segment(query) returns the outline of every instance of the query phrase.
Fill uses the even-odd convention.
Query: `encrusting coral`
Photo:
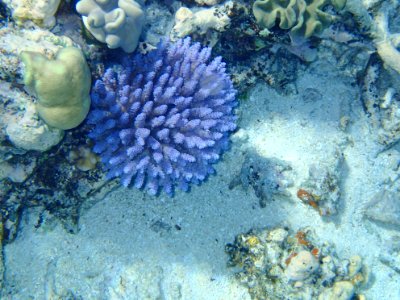
[[[229,147],[229,134],[236,128],[233,110],[237,103],[235,98],[236,94],[231,81],[225,71],[225,63],[218,57],[210,61],[211,48],[201,48],[199,43],[191,44],[191,39],[187,38],[174,43],[160,42],[157,49],[145,55],[137,54],[133,58],[125,60],[124,65],[106,70],[103,78],[96,81],[92,93],[93,109],[88,118],[90,124],[96,125],[89,136],[95,141],[94,152],[99,154],[104,165],[108,172],[108,178],[121,177],[121,181],[124,186],[132,184],[138,188],[146,188],[150,194],[157,194],[161,188],[168,194],[172,196],[175,186],[184,191],[188,190],[190,183],[199,183],[205,179],[207,175],[214,172],[212,165],[219,159],[221,153]]]
[[[331,5],[340,11],[345,5],[347,0],[284,0],[258,0],[254,2],[253,9],[253,13],[259,25],[268,29],[272,28],[278,22],[280,29],[290,30],[292,38],[298,37],[307,38],[320,33],[336,18],[322,9],[328,5]]]

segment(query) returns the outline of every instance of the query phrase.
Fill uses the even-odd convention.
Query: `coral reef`
[[[39,28],[21,29],[10,24],[10,26],[1,28],[0,33],[0,66],[0,161],[5,161],[16,156],[23,154],[30,150],[41,151],[46,151],[61,141],[63,137],[63,131],[46,125],[38,116],[35,106],[35,97],[29,96],[23,89],[23,78],[24,68],[20,58],[20,52],[26,50],[30,50],[44,54],[48,59],[53,58],[60,48],[73,45],[72,40],[64,36],[57,36],[48,31]]]
[[[125,61],[124,66],[106,70],[102,79],[96,81],[92,93],[93,109],[88,118],[89,123],[95,125],[90,137],[95,141],[94,152],[99,154],[104,165],[108,172],[108,178],[121,177],[122,185],[127,186],[133,181],[133,185],[138,188],[145,187],[151,194],[155,194],[162,188],[167,194],[173,195],[174,185],[185,191],[189,189],[189,183],[199,183],[214,171],[212,164],[218,160],[222,152],[227,149],[229,142],[229,135],[236,127],[233,109],[236,105],[235,97],[236,93],[228,76],[225,72],[225,65],[219,56],[210,62],[211,48],[201,48],[199,43],[191,44],[190,37],[175,43],[160,43],[157,49],[144,56],[139,54]]]
[[[25,165],[20,163],[12,164],[7,161],[3,162],[0,162],[0,180],[2,180],[6,178],[10,180],[15,183],[20,183],[24,182],[33,171],[36,166],[36,161],[34,160]]]
[[[250,186],[254,189],[255,194],[259,199],[261,207],[265,207],[268,201],[270,201],[276,197],[281,196],[290,196],[290,194],[287,190],[287,188],[293,185],[293,181],[289,175],[292,169],[290,165],[286,162],[273,158],[270,159],[264,158],[253,152],[247,153],[239,174],[230,183],[229,188],[231,189],[238,185],[242,185],[247,190]]]
[[[65,130],[73,128],[77,126],[85,119],[90,107],[90,99],[89,95],[91,82],[91,74],[83,54],[80,49],[73,47],[67,47],[58,51],[54,60],[49,60],[43,55],[37,52],[25,51],[21,53],[21,58],[25,66],[24,82],[34,93],[38,99],[36,106],[39,116],[49,125],[56,128]]]
[[[1,215],[4,227],[4,241],[10,241],[16,236],[19,223],[20,214],[23,208],[35,205],[39,205],[47,201],[48,207],[57,205],[54,204],[63,198],[51,197],[45,191],[44,185],[33,183],[42,164],[50,164],[57,165],[47,159],[50,150],[62,140],[64,134],[62,130],[49,127],[38,116],[35,106],[35,99],[25,92],[21,83],[24,69],[20,61],[19,55],[21,51],[30,49],[44,54],[49,58],[53,57],[61,47],[72,46],[72,41],[64,36],[57,36],[48,31],[34,27],[27,29],[21,29],[10,24],[9,26],[0,28],[0,62],[1,66],[0,70],[0,199]]]
[[[349,259],[340,259],[337,255],[333,246],[327,243],[319,243],[312,229],[306,228],[294,233],[286,228],[277,228],[256,231],[255,230],[236,236],[234,243],[226,245],[226,251],[229,256],[229,265],[240,268],[236,276],[241,283],[248,287],[252,299],[316,299],[320,300],[337,299],[347,300],[361,297],[358,292],[368,283],[368,272],[361,259],[357,254]]]
[[[171,295],[178,299],[190,289],[208,297],[216,294],[204,288],[229,283],[239,286],[220,266],[224,259],[221,247],[238,227],[289,222],[297,227],[312,224],[321,234],[320,239],[335,239],[339,249],[361,253],[376,269],[376,287],[367,292],[374,298],[386,284],[391,287],[382,294],[397,294],[396,281],[400,273],[400,208],[398,182],[400,171],[400,108],[399,1],[369,0],[104,0],[0,0],[0,248],[8,244],[6,287],[1,291],[3,264],[0,250],[0,298],[42,298],[44,282],[46,293],[59,298],[96,298],[98,294],[114,297],[145,297]],[[368,280],[368,273],[360,256],[343,259],[330,243],[324,243],[307,228],[294,232],[285,227],[239,234],[226,248],[239,279],[254,299],[309,299],[326,300],[363,299],[362,292]],[[195,201],[179,203],[170,209],[158,202],[137,202],[134,208],[126,201],[104,201],[85,217],[85,227],[94,229],[65,239],[58,222],[70,233],[78,232],[81,213],[119,185],[139,187],[150,194],[165,193],[172,196],[176,189],[187,191],[191,185],[204,182],[226,150],[236,125],[237,93],[243,104],[237,112],[243,129],[235,137],[235,146],[228,162],[218,166],[223,172],[200,190],[177,196]],[[143,252],[142,258],[161,259],[166,267],[143,263],[131,264],[132,249],[147,249],[140,234],[122,246],[120,236],[115,236],[115,243],[109,238],[127,224],[143,233],[150,233],[146,241],[159,245],[162,238],[167,251]],[[101,255],[87,261],[88,271],[71,277],[71,263],[79,265],[88,249],[96,251],[103,245],[104,257],[116,250],[107,263],[109,270],[96,263]],[[27,256],[15,254],[33,241],[32,256],[39,259],[24,272],[19,271]],[[90,105],[90,70],[97,80],[92,89],[92,110],[87,122],[83,122]],[[240,188],[257,197],[262,210],[244,198]],[[325,217],[341,213],[336,224],[325,224]],[[197,244],[209,245],[195,250],[193,262],[186,259]],[[126,189],[120,189],[111,196],[127,198]],[[171,281],[167,275],[175,273],[186,281]],[[242,92],[257,82],[261,83],[248,95]],[[165,256],[173,244],[177,249],[172,256]],[[146,194],[131,191],[129,195],[147,198]],[[159,40],[169,36],[175,43],[164,41],[156,47]],[[123,52],[133,53],[137,49],[141,54],[122,57]],[[362,102],[358,100],[359,84],[363,87]],[[298,201],[275,201],[291,197]],[[341,151],[347,157],[345,168]],[[76,53],[75,60],[65,53]],[[107,175],[98,168],[101,162]],[[21,231],[21,238],[11,243]],[[89,243],[94,236],[99,243]]]
[[[311,1],[299,0],[280,1],[274,0],[258,0],[254,2],[253,9],[253,13],[259,25],[270,30],[279,20],[279,28],[289,30],[292,38],[300,37],[308,38],[314,35],[318,35],[335,20],[335,16],[331,15],[323,10],[327,5],[332,5],[339,10],[345,6],[346,0],[315,0]]]
[[[36,1],[28,0],[4,0],[3,2],[8,6],[12,13],[12,17],[17,23],[21,25],[26,21],[30,20],[37,24],[37,25],[50,28],[54,26],[56,22],[56,20],[54,16],[60,4],[61,0],[34,0]]]
[[[127,0],[81,0],[76,4],[76,9],[82,16],[84,24],[90,33],[99,41],[107,44],[109,48],[113,49],[121,47],[125,52],[130,53],[136,49],[141,32],[144,20],[144,13],[141,6],[141,1]]]
[[[170,33],[174,25],[174,14],[175,10],[171,8],[161,1],[148,1],[146,4],[146,15],[145,22],[143,26],[145,29],[144,41],[139,43],[138,50],[142,53],[148,52],[156,46],[160,40],[170,35]],[[146,48],[142,49],[144,45]]]
[[[5,232],[4,237],[6,241],[12,241],[17,235],[22,209],[36,207],[42,217],[38,220],[37,229],[52,219],[54,223],[61,223],[68,232],[77,232],[79,228],[78,220],[82,212],[104,197],[117,183],[107,182],[99,169],[93,169],[82,171],[79,160],[70,162],[70,153],[78,148],[88,149],[89,146],[85,144],[87,132],[82,127],[73,131],[65,132],[65,137],[60,145],[51,149],[44,153],[30,152],[24,155],[14,155],[6,161],[0,164],[0,208],[4,223]],[[9,170],[9,173],[1,173]]]

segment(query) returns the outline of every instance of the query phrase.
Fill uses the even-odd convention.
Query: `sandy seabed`
[[[279,94],[264,84],[258,84],[251,91],[248,99],[242,101],[238,111],[240,128],[233,137],[232,148],[216,166],[217,173],[200,186],[194,186],[188,194],[179,192],[171,199],[163,195],[156,198],[134,189],[117,188],[82,214],[78,234],[68,234],[59,223],[35,228],[40,210],[32,209],[25,212],[17,239],[4,247],[5,263],[5,289],[12,299],[58,299],[73,295],[79,299],[250,299],[246,289],[236,282],[233,269],[227,267],[228,257],[224,251],[225,244],[233,242],[235,235],[257,228],[288,226],[295,231],[308,225],[314,229],[321,242],[328,241],[336,246],[339,257],[344,258],[356,254],[362,256],[372,275],[370,284],[364,293],[368,299],[400,299],[400,276],[379,261],[378,256],[385,248],[385,235],[388,231],[366,220],[363,215],[364,207],[380,189],[380,183],[389,175],[387,157],[377,154],[380,148],[374,141],[368,119],[362,107],[358,88],[352,86],[349,78],[343,76],[332,67],[325,66],[323,71],[304,72],[296,82],[297,94],[287,96]],[[228,184],[239,173],[246,151],[254,151],[266,158],[273,157],[289,162],[293,168],[294,185],[289,190],[292,196],[268,202],[265,208],[261,208],[253,190],[240,187],[229,190]],[[296,198],[296,189],[308,176],[308,169],[311,164],[329,160],[337,151],[344,154],[344,163],[340,185],[342,192],[338,215],[326,221],[321,219],[317,212]],[[340,119],[347,116],[350,121],[346,129],[340,127]],[[311,91],[321,96],[312,99],[308,96]]]

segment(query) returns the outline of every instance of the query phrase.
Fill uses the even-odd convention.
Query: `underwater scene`
[[[0,299],[11,300],[301,300],[400,300],[400,0],[0,0]]]

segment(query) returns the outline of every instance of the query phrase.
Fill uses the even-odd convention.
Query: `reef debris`
[[[361,292],[368,282],[369,276],[368,270],[360,256],[355,255],[347,259],[339,258],[332,244],[319,242],[311,228],[306,228],[293,232],[287,228],[278,228],[271,229],[252,230],[247,233],[237,235],[234,242],[227,244],[225,249],[229,257],[228,265],[240,269],[235,275],[239,282],[247,287],[252,299],[289,299],[348,300],[362,297]]]
[[[229,183],[229,188],[232,189],[240,184],[246,190],[250,187],[252,187],[259,201],[261,207],[265,207],[267,203],[277,197],[289,197],[291,193],[286,189],[293,185],[293,181],[290,172],[293,170],[289,163],[275,158],[264,158],[253,152],[246,153],[246,155],[239,174]]]
[[[314,164],[309,167],[309,177],[302,183],[297,191],[297,198],[317,210],[321,216],[329,216],[337,214],[341,194],[340,181],[342,169],[343,157],[338,151],[330,161],[325,161],[324,163]]]

